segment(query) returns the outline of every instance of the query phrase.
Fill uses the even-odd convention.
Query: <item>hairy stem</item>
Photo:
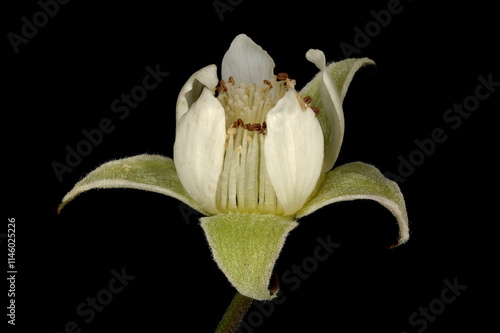
[[[234,333],[238,328],[253,300],[252,298],[245,296],[237,292],[216,329],[215,333]]]

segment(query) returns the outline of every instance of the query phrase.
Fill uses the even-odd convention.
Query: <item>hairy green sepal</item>
[[[368,65],[375,65],[374,61],[368,58],[351,58],[331,63],[326,66],[325,71],[331,79],[334,86],[339,94],[340,102],[342,103],[348,90],[350,84],[356,72],[361,68]],[[328,143],[332,134],[331,124],[323,105],[321,96],[322,76],[322,72],[319,72],[308,84],[301,89],[300,94],[303,97],[309,96],[312,100],[311,106],[318,108],[320,111],[317,117],[323,131],[325,143],[325,147],[328,147]]]
[[[270,281],[274,266],[279,254],[290,231],[299,224],[290,217],[253,213],[230,213],[200,218],[201,224],[211,249],[214,260],[233,286],[243,295],[259,300],[269,300],[276,296],[277,290],[270,291]]]
[[[186,192],[179,179],[173,160],[170,158],[158,155],[143,154],[127,158],[111,161],[103,164],[87,175],[75,185],[71,191],[66,194],[58,208],[58,212],[78,195],[84,192],[94,189],[116,188],[137,189],[160,193],[177,199],[183,202],[204,214],[206,214],[192,198]]]
[[[405,243],[409,238],[409,223],[404,198],[397,183],[387,178],[376,168],[371,165],[361,162],[353,162],[338,167],[327,173],[316,195],[300,210],[296,213],[296,217],[299,218],[310,214],[323,207],[336,202],[360,199],[366,199],[373,200],[379,203],[389,210],[397,220],[399,227],[399,237],[396,243],[392,247]]]

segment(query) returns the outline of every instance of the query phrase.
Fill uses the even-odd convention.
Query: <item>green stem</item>
[[[252,303],[253,299],[249,297],[243,295],[237,292],[216,329],[215,333],[233,333],[237,330],[247,311]]]

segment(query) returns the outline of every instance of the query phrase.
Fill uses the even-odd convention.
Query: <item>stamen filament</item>
[[[217,206],[220,212],[257,212],[278,214],[282,213],[282,208],[278,205],[275,192],[265,167],[264,150],[265,137],[267,132],[267,126],[265,120],[268,111],[272,109],[287,90],[288,76],[279,74],[281,79],[265,80],[259,84],[243,84],[236,85],[232,76],[225,83],[222,79],[217,89],[218,93],[217,97],[225,109],[227,134],[225,159],[217,190]]]

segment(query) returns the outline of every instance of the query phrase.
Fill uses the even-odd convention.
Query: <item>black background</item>
[[[391,1],[333,2],[233,1],[232,11],[225,11],[221,20],[212,2],[119,2],[111,3],[72,1],[59,7],[59,12],[15,53],[7,36],[10,31],[20,35],[24,16],[30,20],[41,7],[36,1],[16,2],[16,6],[4,4],[2,12],[4,66],[3,135],[3,219],[1,232],[7,233],[7,217],[15,218],[17,247],[16,328],[19,332],[63,332],[67,322],[75,321],[82,332],[213,331],[235,292],[213,261],[195,214],[167,196],[132,190],[102,190],[83,194],[57,215],[55,209],[66,192],[85,174],[108,160],[145,153],[155,153],[171,157],[175,133],[175,104],[179,90],[192,73],[209,64],[219,64],[233,37],[244,32],[273,56],[277,72],[287,72],[301,87],[318,71],[303,56],[309,48],[320,48],[331,62],[346,58],[339,46],[342,42],[355,46],[356,27],[362,30],[374,19],[370,12],[384,10]],[[498,23],[495,6],[485,1],[442,3],[402,0],[399,12],[351,57],[371,57],[378,67],[363,69],[356,75],[344,102],[346,133],[337,165],[355,161],[371,163],[384,172],[398,173],[399,155],[407,159],[417,148],[415,140],[429,139],[433,130],[440,127],[448,138],[401,182],[411,224],[411,241],[395,250],[385,249],[398,235],[393,216],[377,203],[362,201],[337,203],[302,219],[287,241],[275,269],[280,275],[312,256],[319,236],[342,245],[297,285],[281,283],[286,300],[264,315],[251,307],[248,320],[255,332],[305,331],[310,332],[453,332],[467,326],[478,332],[488,328],[497,310],[494,251],[496,223],[496,173],[498,90],[455,129],[442,119],[446,111],[475,93],[479,75],[500,82],[497,45]],[[75,147],[83,138],[82,130],[96,128],[103,117],[111,119],[116,128],[60,182],[51,166],[54,161],[64,162],[67,146]],[[110,103],[142,82],[147,66],[157,66],[170,75],[122,121],[111,110]],[[78,305],[108,286],[114,269],[136,277],[88,324],[75,312]],[[409,323],[409,316],[439,299],[446,279],[468,287],[426,327]],[[8,285],[3,284],[1,308],[6,311]],[[2,257],[7,261],[5,242],[2,238]]]

